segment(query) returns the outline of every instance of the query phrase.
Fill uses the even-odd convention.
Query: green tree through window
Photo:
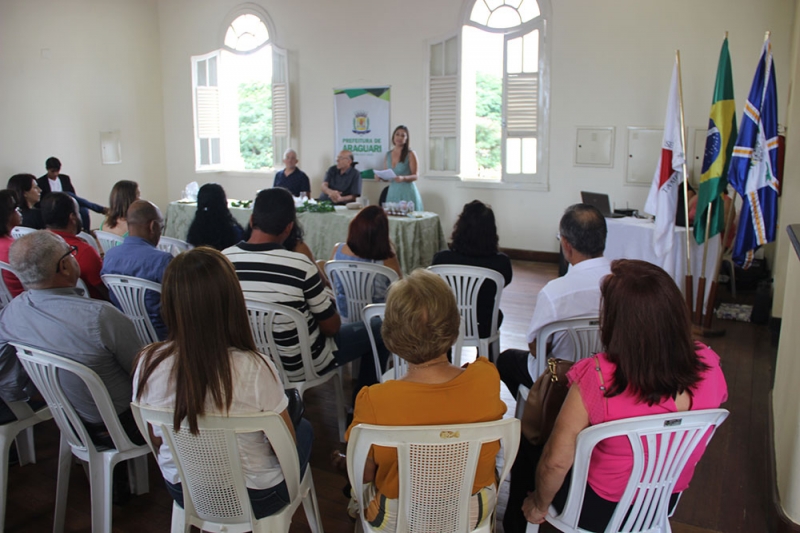
[[[271,84],[262,82],[241,83],[238,88],[240,152],[247,170],[255,170],[272,167],[274,159],[272,141],[272,97]]]
[[[479,172],[489,170],[499,172],[501,168],[501,131],[502,109],[502,77],[481,72],[476,72],[476,156]]]

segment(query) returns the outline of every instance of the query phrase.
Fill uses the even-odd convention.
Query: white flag
[[[657,256],[663,256],[672,249],[678,196],[683,178],[684,149],[681,141],[680,106],[678,83],[678,67],[676,58],[671,81],[664,127],[664,134],[661,154],[645,206],[645,211],[655,216],[654,247]]]

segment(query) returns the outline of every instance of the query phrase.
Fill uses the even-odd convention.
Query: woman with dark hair
[[[16,192],[11,190],[7,189],[5,190],[0,190],[0,261],[9,263],[9,250],[14,241],[11,235],[11,230],[22,223],[21,211],[17,204],[18,198]],[[11,294],[13,298],[24,291],[22,284],[16,276],[10,272],[3,270],[3,281]]]
[[[41,190],[34,175],[30,174],[17,174],[8,179],[8,189],[14,191],[16,197],[17,205],[20,208],[22,216],[22,221],[19,225],[36,229],[44,229],[45,227],[40,210],[34,206],[38,203],[41,197]]]
[[[431,265],[461,265],[481,267],[497,271],[504,277],[506,287],[511,282],[513,274],[509,257],[498,250],[499,240],[493,212],[490,206],[477,200],[466,203],[454,226],[449,249],[435,253]],[[481,339],[487,337],[491,334],[492,311],[497,290],[493,282],[486,281],[480,289],[478,299],[478,328]],[[498,326],[502,324],[503,316],[502,312],[498,311]]]
[[[397,272],[398,276],[402,279],[402,272],[391,242],[389,238],[388,218],[383,209],[377,206],[369,206],[362,209],[350,222],[346,243],[337,243],[331,255],[331,260],[365,262],[386,266]],[[347,302],[342,283],[334,276],[332,282],[335,290],[337,307],[343,317],[348,318]],[[385,297],[390,281],[384,276],[376,276],[374,284],[374,303],[381,303],[385,301]]]
[[[132,203],[139,199],[140,193],[138,183],[134,181],[122,180],[116,183],[112,188],[109,198],[109,207],[107,215],[100,227],[100,230],[109,232],[124,237],[128,236],[128,227],[126,219],[128,209]]]
[[[386,202],[413,201],[415,211],[423,211],[424,209],[420,194],[416,186],[413,182],[417,180],[417,158],[415,153],[409,149],[410,135],[407,127],[400,125],[394,130],[392,137],[393,149],[386,154],[385,161],[386,168],[392,170],[397,177],[392,180],[388,188]]]
[[[382,336],[387,348],[408,362],[408,373],[400,379],[362,388],[356,399],[352,422],[348,431],[359,424],[401,426],[463,424],[501,420],[507,406],[500,398],[500,379],[496,367],[485,358],[479,356],[474,363],[459,367],[449,363],[447,352],[459,334],[460,317],[455,297],[445,281],[429,271],[417,269],[406,278],[393,284],[387,295],[385,316],[382,326]],[[374,446],[365,471],[367,501],[371,502],[365,513],[367,519],[376,530],[395,532],[399,490],[397,454],[395,449]],[[501,444],[495,442],[484,445],[480,452],[470,498],[470,529],[474,529],[492,515],[497,496],[495,460]],[[335,455],[334,465],[341,466],[343,456]]]
[[[226,195],[224,190],[219,184],[209,183],[202,186],[198,191],[196,215],[189,229],[186,241],[195,246],[210,246],[218,250],[222,250],[235,244],[241,240],[244,232],[242,228],[230,212]]]
[[[578,361],[567,374],[570,389],[536,470],[535,491],[526,498],[522,507],[525,517],[531,523],[542,523],[551,503],[559,512],[563,508],[569,487],[565,480],[573,462],[578,433],[589,426],[620,419],[650,415],[716,408],[727,399],[727,386],[719,364],[719,356],[708,347],[692,340],[690,318],[680,291],[670,276],[657,266],[639,260],[616,260],[611,263],[611,272],[601,283],[600,335],[605,351],[595,356]],[[627,438],[619,437],[601,441],[593,451],[579,527],[591,531],[604,531],[624,491],[633,466],[633,456]],[[687,488],[695,467],[706,447],[702,443],[694,451],[678,480],[671,505],[676,504],[679,493]]]
[[[186,419],[191,434],[198,434],[198,417],[203,415],[232,416],[272,411],[280,414],[297,442],[301,476],[308,464],[313,436],[311,425],[303,419],[295,430],[287,411],[288,402],[278,372],[268,357],[257,352],[248,319],[243,295],[233,265],[220,253],[208,247],[200,247],[181,254],[171,261],[165,272],[162,287],[162,314],[168,330],[167,340],[148,345],[137,358],[133,384],[134,400],[149,406],[174,410],[174,423],[177,428]],[[289,497],[283,474],[265,434],[258,432],[238,435],[239,449],[245,480],[255,517],[260,518],[273,514],[285,506]],[[183,506],[183,493],[178,472],[159,431],[153,428],[160,451],[157,457],[168,491],[179,505]]]

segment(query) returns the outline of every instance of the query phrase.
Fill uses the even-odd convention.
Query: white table
[[[686,228],[674,227],[673,249],[662,257],[658,257],[654,251],[653,240],[655,224],[649,220],[626,217],[617,219],[607,219],[608,233],[604,256],[612,260],[624,258],[645,260],[662,268],[674,279],[683,294],[686,274]],[[705,271],[706,284],[705,289],[705,299],[707,300],[714,274],[716,259],[720,244],[720,237],[717,235],[709,240],[708,255]],[[693,304],[696,305],[698,281],[702,271],[703,245],[697,245],[692,236],[690,249],[691,257],[691,265],[694,285],[693,292]]]

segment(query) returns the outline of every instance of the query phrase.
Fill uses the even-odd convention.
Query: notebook
[[[581,195],[582,203],[594,206],[607,218],[622,218],[625,216],[611,211],[609,196],[606,194],[581,191]]]

